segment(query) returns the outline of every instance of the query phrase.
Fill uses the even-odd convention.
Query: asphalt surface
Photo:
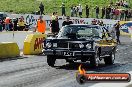
[[[79,85],[76,80],[76,72],[78,71],[78,67],[80,64],[81,63],[77,63],[73,65],[69,65],[65,60],[57,60],[56,63],[55,67],[53,68],[47,65],[46,58],[47,60],[46,56],[25,56],[23,55],[22,57],[9,59],[2,59],[0,62],[0,87],[86,87],[93,86],[98,83],[90,83],[82,85]],[[83,64],[83,66],[86,70],[87,72],[92,73],[108,72],[113,73],[119,73],[128,72],[132,71],[132,56],[131,58],[132,52],[132,48],[131,39],[129,39],[126,37],[122,37],[121,40],[122,44],[118,46],[118,50],[116,54],[116,58],[115,63],[114,65],[107,66],[103,64],[103,61],[98,67],[94,69],[90,67],[88,63],[87,64]]]

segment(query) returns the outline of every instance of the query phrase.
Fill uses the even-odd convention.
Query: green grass
[[[93,8],[97,5],[101,7],[109,5],[110,0],[4,0],[0,0],[0,11],[5,12],[9,12],[13,11],[15,13],[31,13],[35,11],[38,11],[39,10],[39,6],[40,2],[43,2],[45,6],[45,12],[46,14],[50,14],[55,11],[57,11],[60,16],[61,14],[61,9],[60,7],[62,3],[62,1],[64,1],[64,2],[66,6],[66,14],[69,15],[70,15],[70,9],[71,5],[78,5],[79,3],[83,5],[83,8],[85,8],[86,3],[87,4],[91,7],[89,8]],[[85,11],[84,9],[83,15],[84,17],[85,15]],[[113,0],[111,1],[115,2],[118,0]],[[132,7],[132,2],[132,1],[130,0],[131,4]],[[129,1],[129,0],[126,0],[128,1]]]

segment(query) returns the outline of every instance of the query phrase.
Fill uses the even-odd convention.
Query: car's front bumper
[[[58,55],[58,56],[92,56],[92,55],[95,55],[95,51],[90,51],[89,49],[88,51],[84,51],[82,50],[82,51],[69,51],[69,50],[43,50],[43,52],[45,55]],[[67,54],[67,55],[66,55]],[[68,55],[69,54],[69,55]]]

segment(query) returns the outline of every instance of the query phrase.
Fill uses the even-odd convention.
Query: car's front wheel
[[[49,66],[54,67],[54,66],[56,59],[54,56],[48,55],[47,58],[47,62]]]
[[[115,52],[112,52],[110,55],[110,56],[104,58],[104,61],[106,65],[110,65],[114,64],[115,56]]]

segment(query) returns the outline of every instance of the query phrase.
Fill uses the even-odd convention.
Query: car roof
[[[99,25],[95,25],[83,24],[73,24],[69,25],[66,26],[70,26],[93,26],[91,27],[96,26],[94,27],[98,26],[99,28]]]

